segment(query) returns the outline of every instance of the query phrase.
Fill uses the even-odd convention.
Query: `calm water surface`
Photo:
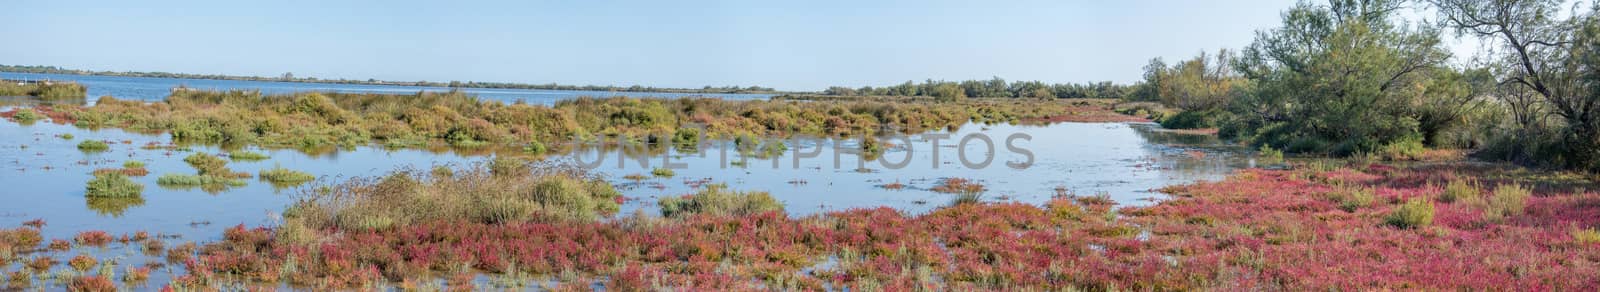
[[[367,85],[225,80],[102,76],[0,72],[0,79],[23,80],[71,80],[85,85],[90,102],[98,97],[108,95],[123,99],[133,99],[151,101],[160,101],[170,94],[172,88],[182,86],[198,89],[223,90],[259,90],[267,94],[275,94],[314,91],[325,91],[355,93],[411,94],[421,91],[442,92],[453,90],[446,87],[430,87],[387,85]],[[674,98],[678,97],[701,96],[743,100],[770,98],[770,94],[704,94],[636,92],[587,91],[463,88],[461,90],[484,99],[506,102],[523,101],[532,104],[552,104],[558,101],[582,96],[599,97],[621,96]]]
[[[609,178],[630,200],[623,207],[623,214],[638,210],[654,213],[656,198],[694,193],[697,180],[728,184],[732,189],[768,191],[785,203],[790,214],[803,215],[852,208],[888,206],[916,214],[955,202],[963,197],[929,191],[943,177],[973,178],[988,188],[977,200],[1043,203],[1062,189],[1078,194],[1107,194],[1123,205],[1140,205],[1162,196],[1152,190],[1173,184],[1216,179],[1251,162],[1243,149],[1218,143],[1214,138],[1164,132],[1149,124],[1103,124],[1069,123],[1048,126],[970,125],[952,133],[937,151],[941,161],[934,169],[932,144],[920,141],[892,148],[882,156],[893,163],[911,157],[909,166],[893,170],[874,161],[858,170],[856,154],[840,153],[840,166],[835,169],[833,143],[855,146],[854,141],[824,141],[795,145],[776,160],[780,163],[752,158],[742,167],[723,162],[724,143],[713,143],[694,154],[663,148],[624,155],[621,149],[592,149],[548,156],[550,162],[592,161],[603,152],[606,160],[593,171]],[[166,135],[131,133],[113,129],[89,130],[42,121],[28,125],[0,122],[1,175],[0,222],[45,218],[50,224],[45,233],[54,238],[67,237],[80,230],[104,230],[114,233],[145,231],[202,239],[217,238],[223,228],[234,225],[273,225],[280,211],[306,186],[282,188],[252,179],[246,186],[223,190],[171,189],[156,185],[156,177],[168,173],[195,173],[182,159],[195,151],[220,155],[226,151],[214,146],[190,146],[191,152],[140,149],[145,143],[169,143]],[[379,176],[401,168],[426,169],[434,165],[465,166],[489,160],[489,156],[450,151],[394,150],[377,147],[361,147],[351,150],[312,154],[286,149],[251,149],[272,156],[266,161],[229,163],[231,169],[252,173],[279,165],[317,175],[320,182],[339,182],[345,178]],[[95,168],[116,168],[129,159],[144,162],[152,174],[134,179],[146,186],[140,202],[110,202],[85,199],[84,186]],[[997,140],[993,165],[980,169],[965,168],[957,159],[956,138],[971,134],[989,135]],[[1016,146],[1034,152],[1035,164],[1023,170],[1006,167],[1004,163],[1024,161],[1024,156],[1005,150],[1003,137],[1022,132],[1034,137],[1029,141],[1017,141]],[[675,177],[633,181],[622,178],[629,174],[645,174],[660,166],[664,155],[683,165]],[[88,154],[75,148],[84,139],[113,141],[112,150]],[[979,142],[965,145],[973,160],[991,153]],[[819,154],[794,165],[794,151]],[[630,159],[618,168],[618,157],[645,157],[649,166]],[[890,191],[879,186],[897,181],[907,188]],[[728,161],[738,160],[736,151],[728,150]],[[72,140],[57,137],[71,133]]]

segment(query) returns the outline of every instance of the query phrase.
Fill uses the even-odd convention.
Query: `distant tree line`
[[[823,91],[823,95],[848,96],[929,96],[944,99],[951,99],[972,97],[993,98],[1035,98],[1044,99],[1067,98],[1124,98],[1133,92],[1133,86],[1117,84],[1110,82],[1051,84],[1038,81],[1018,81],[1008,82],[998,76],[988,80],[946,81],[929,79],[919,83],[909,81],[896,85],[880,87],[866,86],[855,88],[840,86],[829,87]]]
[[[285,73],[277,77],[245,76],[156,72],[138,72],[130,71],[124,72],[65,69],[54,66],[36,66],[0,65],[0,72],[82,75],[196,79],[252,81],[296,82],[307,83],[418,86],[464,88],[521,89],[592,91],[645,92],[691,93],[778,93],[774,88],[755,86],[742,87],[738,86],[723,86],[719,87],[707,86],[700,88],[670,88],[643,86],[566,85],[553,83],[543,84],[532,84],[497,82],[456,81],[444,82],[422,81],[388,81],[372,79],[362,80],[340,79],[321,79],[313,77],[295,77],[293,73]]]

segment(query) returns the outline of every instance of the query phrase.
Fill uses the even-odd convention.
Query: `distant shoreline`
[[[243,76],[233,75],[127,71],[123,72],[68,69],[52,66],[34,66],[0,65],[0,72],[92,76],[137,77],[179,79],[280,82],[330,84],[410,86],[461,88],[552,90],[573,91],[647,92],[699,94],[786,94],[807,92],[786,92],[758,86],[742,87],[733,86],[719,87],[709,87],[698,89],[649,87],[636,85],[627,87],[591,85],[533,84],[498,82],[453,81],[449,82],[423,81],[392,81],[372,79],[364,80],[340,79],[321,79],[314,77],[294,77],[290,72],[281,77]]]

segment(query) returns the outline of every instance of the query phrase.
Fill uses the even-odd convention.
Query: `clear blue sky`
[[[1280,13],[1294,1],[703,1],[481,1],[444,5],[431,1],[0,1],[1,64],[52,65],[78,69],[152,71],[275,76],[286,72],[323,78],[506,82],[695,87],[706,85],[764,85],[786,90],[819,90],[829,85],[886,85],[929,78],[950,80],[1003,78],[1052,82],[1135,81],[1147,59],[1160,56],[1170,60],[1189,57],[1202,50],[1247,46],[1256,30],[1277,26]]]

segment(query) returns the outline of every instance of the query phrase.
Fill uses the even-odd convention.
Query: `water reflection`
[[[141,196],[134,196],[130,197],[85,197],[85,204],[87,208],[94,211],[101,216],[108,216],[114,218],[120,218],[130,208],[141,206],[145,204],[145,199]]]

